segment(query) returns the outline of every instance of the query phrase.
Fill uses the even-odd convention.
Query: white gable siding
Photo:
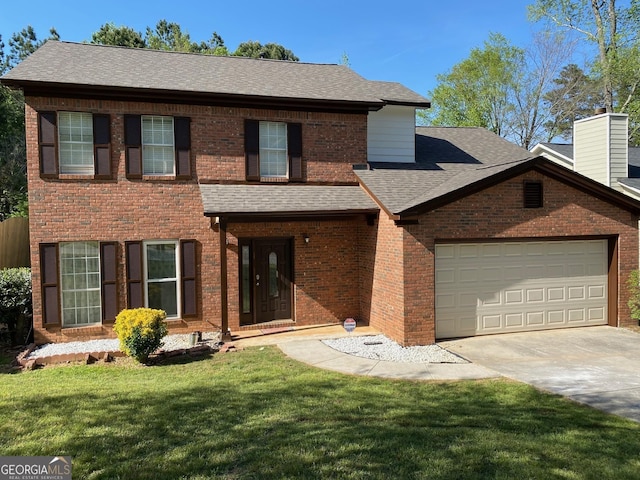
[[[382,110],[368,113],[367,130],[368,162],[415,163],[415,111],[414,107],[387,105]]]
[[[622,191],[622,187],[618,184],[618,178],[624,178],[628,176],[628,147],[627,142],[628,116],[624,114],[615,114],[605,113],[574,122],[574,168],[577,172],[615,189]]]

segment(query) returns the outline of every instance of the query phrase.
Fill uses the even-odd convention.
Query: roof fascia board
[[[184,103],[208,105],[222,105],[246,107],[258,107],[315,111],[360,112],[377,111],[384,107],[385,101],[375,102],[282,97],[274,97],[221,93],[191,92],[185,91],[130,88],[110,86],[63,85],[55,83],[19,81],[4,78],[1,83],[7,86],[21,88],[26,96],[58,97],[73,98],[92,98],[109,100],[144,101],[155,103]]]

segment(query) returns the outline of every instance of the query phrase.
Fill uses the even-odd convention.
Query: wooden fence
[[[13,217],[6,220],[0,223],[0,268],[29,267],[30,263],[29,232],[29,226],[28,218]]]

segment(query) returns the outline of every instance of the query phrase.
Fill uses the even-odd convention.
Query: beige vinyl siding
[[[615,189],[622,191],[622,187],[618,183],[618,178],[627,178],[628,155],[627,140],[628,116],[624,114],[602,114],[575,122],[574,127],[574,167],[575,171]]]
[[[378,111],[369,113],[368,118],[367,136],[368,162],[415,163],[415,111],[414,107],[398,106],[386,106]]]
[[[603,114],[580,121],[575,122],[574,127],[574,170],[579,173],[610,187],[610,182],[608,166],[609,162],[609,143],[608,114]]]

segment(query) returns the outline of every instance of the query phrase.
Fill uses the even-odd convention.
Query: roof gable
[[[503,139],[483,128],[471,127],[417,127],[416,132],[416,164],[381,164],[371,163],[369,170],[355,170],[363,185],[389,215],[398,220],[424,213],[531,170],[535,169],[566,183],[635,212],[640,212],[640,203],[628,197],[540,156],[534,157],[530,152]]]

